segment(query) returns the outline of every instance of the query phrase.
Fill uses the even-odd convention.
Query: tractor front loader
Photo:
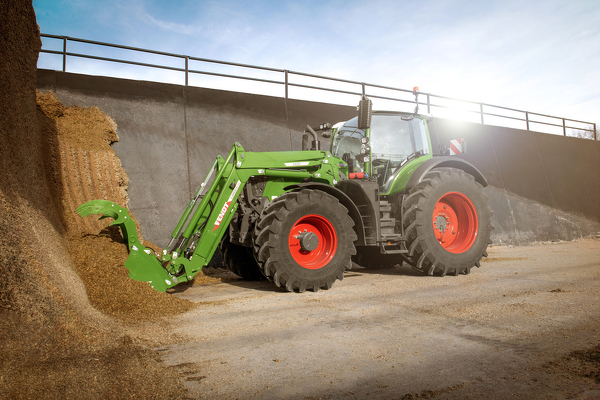
[[[224,261],[241,276],[250,279],[264,275],[279,286],[283,285],[290,290],[318,289],[331,286],[335,279],[342,279],[344,270],[351,265],[350,256],[355,254],[353,223],[346,210],[336,198],[323,191],[305,189],[289,190],[290,185],[301,185],[305,180],[324,187],[333,187],[345,174],[339,169],[345,165],[327,151],[312,151],[255,153],[246,151],[236,142],[226,159],[218,156],[210,171],[186,209],[173,232],[168,246],[158,258],[140,243],[135,230],[135,225],[126,209],[106,200],[92,200],[80,206],[77,210],[82,217],[93,214],[101,214],[114,219],[113,225],[119,225],[130,251],[126,264],[132,279],[148,281],[155,290],[163,291],[179,283],[191,280],[211,259],[216,249],[220,246]],[[239,264],[245,264],[240,272]]]
[[[106,200],[94,200],[81,205],[77,210],[81,216],[96,214],[112,218],[120,227],[131,254],[125,263],[132,279],[149,282],[156,290],[163,291],[182,282],[190,281],[207,264],[218,248],[226,267],[244,279],[266,278],[289,291],[318,290],[331,287],[335,281],[343,279],[345,270],[351,268],[353,261],[367,268],[380,268],[406,262],[416,270],[428,275],[467,274],[473,266],[479,266],[490,240],[492,214],[482,189],[488,183],[476,167],[459,157],[449,156],[444,144],[436,142],[436,135],[430,133],[428,117],[416,113],[371,112],[371,101],[365,97],[360,101],[358,117],[334,126],[325,123],[318,128],[331,135],[330,151],[321,150],[316,131],[308,125],[303,140],[303,151],[277,152],[247,152],[236,142],[225,160],[219,156],[175,227],[168,246],[159,256],[141,244],[127,210]],[[434,147],[440,147],[439,154],[434,154]]]

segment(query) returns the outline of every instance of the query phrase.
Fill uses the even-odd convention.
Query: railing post
[[[483,105],[484,104],[480,103],[479,102],[480,108],[481,123],[483,126],[484,122],[484,118]]]
[[[430,95],[428,94],[426,95],[427,101],[427,110],[428,114],[431,114],[431,108],[430,99]]]
[[[288,70],[284,70],[285,89],[285,99],[288,99]]]
[[[594,140],[599,140],[598,135],[597,137],[596,123],[593,123],[593,127],[594,131],[593,132]]]
[[[366,94],[366,90],[365,83],[361,83],[362,91],[362,95],[365,96]]]
[[[563,126],[563,135],[566,136],[567,136],[566,131],[566,127],[565,118],[562,118]]]
[[[189,67],[189,56],[185,56],[185,85],[187,88],[188,84],[188,79],[189,73],[188,75]]]
[[[530,129],[529,120],[529,113],[527,112],[525,112],[526,120],[526,128],[529,132]]]
[[[63,67],[62,71],[65,72],[66,72],[66,64],[67,46],[67,36],[63,37]]]

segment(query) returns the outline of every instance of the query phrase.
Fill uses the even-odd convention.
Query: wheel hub
[[[438,215],[434,222],[434,225],[437,230],[443,234],[445,232],[448,225],[448,218],[444,215],[439,214],[441,215]]]
[[[326,218],[320,215],[312,214],[302,217],[294,223],[288,237],[288,248],[294,260],[302,267],[308,269],[318,269],[327,265],[333,258],[335,254],[337,246],[337,235],[331,222]]]
[[[458,221],[457,215],[450,206],[441,200],[436,205],[434,209],[434,214],[433,221],[435,234],[438,241],[442,246],[447,248],[452,244],[456,237],[456,228]]]
[[[441,197],[435,205],[432,217],[433,230],[437,240],[443,248],[452,253],[461,253],[467,251],[474,243],[478,233],[478,223],[477,214],[474,206],[468,197],[461,193],[455,192],[450,192]]]
[[[308,252],[312,251],[318,248],[319,242],[319,238],[315,233],[311,232],[305,230],[304,232],[299,232],[299,234],[294,237],[300,241],[301,250]]]

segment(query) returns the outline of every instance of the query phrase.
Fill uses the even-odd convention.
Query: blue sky
[[[326,0],[318,1],[259,1],[67,0],[33,0],[41,33],[62,35],[213,59],[278,68],[408,89],[418,85],[421,91],[546,114],[600,123],[600,2],[596,0],[513,0],[489,1],[485,0],[353,1]],[[44,67],[45,59],[40,58],[40,67]]]

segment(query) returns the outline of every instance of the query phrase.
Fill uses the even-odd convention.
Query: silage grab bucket
[[[128,246],[129,250],[129,255],[124,265],[129,271],[129,277],[135,280],[147,282],[156,290],[164,292],[169,288],[177,284],[177,279],[168,272],[163,266],[157,257],[152,251],[142,245],[137,235],[135,222],[131,217],[127,209],[107,200],[93,200],[85,203],[78,207],[76,211],[82,217],[97,214],[101,214],[100,219],[111,218],[115,220],[109,225],[119,225],[125,242]]]

